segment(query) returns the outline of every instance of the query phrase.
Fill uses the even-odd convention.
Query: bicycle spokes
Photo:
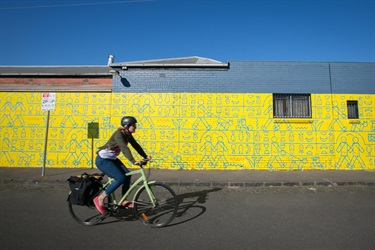
[[[160,227],[165,226],[172,221],[177,211],[178,204],[177,199],[172,189],[164,184],[158,183],[153,183],[148,186],[156,200],[152,203],[149,192],[147,192],[146,187],[142,187],[135,197],[134,210],[135,216],[144,224],[151,227]]]

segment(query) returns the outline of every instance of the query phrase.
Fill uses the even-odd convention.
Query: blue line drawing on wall
[[[154,125],[152,121],[151,117],[154,111],[154,110],[152,107],[150,98],[146,98],[144,101],[144,105],[142,107],[140,115],[140,123],[141,123],[143,128],[154,128]]]
[[[17,164],[21,166],[30,166],[30,162],[32,161],[33,157],[32,155],[28,155],[27,153],[20,151],[19,154],[19,159]]]
[[[197,106],[197,110],[198,112],[195,120],[192,126],[194,129],[198,129],[200,124],[203,124],[206,130],[210,130],[212,126],[210,124],[207,120],[206,117],[209,117],[213,115],[211,114],[205,109],[203,104],[204,104],[202,100],[199,100],[199,105]]]
[[[7,132],[3,134],[2,145],[2,152],[1,150],[2,156],[1,154],[0,160],[2,160],[5,155],[6,161],[7,159],[8,164],[12,164],[15,162],[10,155],[9,151],[10,152],[13,151],[17,151],[17,148],[13,146],[10,140],[9,139],[9,133]]]
[[[74,106],[73,99],[69,97],[67,100],[65,110],[64,117],[60,124],[60,126],[64,128],[67,127],[67,123],[70,122],[71,126],[75,128],[79,126],[78,125],[74,118],[76,111]]]
[[[182,157],[180,155],[176,155],[172,160],[172,164],[171,164],[173,169],[176,169],[177,168],[181,170],[184,169],[188,168],[188,163],[182,161]]]
[[[277,138],[275,136],[271,138],[272,142],[271,143],[271,155],[267,163],[267,166],[269,170],[273,170],[275,167],[272,165],[276,162],[279,166],[281,168],[285,168],[286,164],[283,161],[280,156],[283,153],[285,156],[285,151],[280,148]]]
[[[177,120],[173,120],[172,122],[175,126],[176,130],[177,128],[178,136],[178,150],[182,149],[181,148],[181,130],[182,130],[184,125],[186,124],[187,120],[185,119],[186,120],[180,119],[175,119]]]
[[[313,156],[312,159],[312,163],[311,161],[310,168],[313,169],[325,169],[325,168],[324,164],[321,163],[320,158],[319,156]]]
[[[353,155],[353,156],[350,163],[351,167],[351,170],[355,165],[357,162],[362,170],[363,169],[365,168],[365,164],[361,158],[361,153],[365,152],[365,151],[358,142],[360,142],[359,141],[358,137],[353,137],[352,140],[352,144],[350,150],[350,151]]]
[[[154,125],[151,118],[152,114],[156,111],[151,107],[156,107],[155,104],[155,100],[148,94],[135,94],[137,95],[132,95],[127,101],[127,103],[122,105],[126,108],[125,109],[121,115],[131,115],[136,117],[138,122],[138,127],[144,129],[148,128],[152,128],[155,126]],[[167,108],[169,108],[168,105]]]
[[[352,164],[352,159],[351,154],[354,153],[353,144],[353,142],[351,146],[348,142],[348,138],[352,137],[352,135],[350,134],[345,134],[343,133],[339,138],[338,140],[339,142],[338,146],[336,150],[340,155],[338,160],[336,164],[336,169],[342,169],[342,168],[347,169],[351,169],[355,166],[353,165]],[[357,158],[356,161],[360,161]],[[359,156],[360,158],[360,153]]]
[[[293,155],[289,154],[289,159],[291,163],[290,162],[289,170],[295,170],[293,169],[302,170],[307,161],[308,160],[304,157],[300,158],[301,157],[297,157]]]
[[[13,127],[14,123],[13,122],[12,115],[13,117],[13,105],[11,101],[11,97],[7,97],[6,100],[6,101],[2,107],[1,108],[1,112],[2,110],[3,114],[0,120],[0,124],[1,124],[5,121],[7,122],[6,126],[11,127]]]
[[[91,154],[88,153],[92,151],[92,146],[89,140],[84,139],[83,138],[79,144],[78,149],[81,153],[79,155],[77,161],[77,165],[84,165],[81,163],[86,162],[87,167],[92,165],[91,160]]]
[[[13,112],[14,118],[13,123],[14,125],[16,121],[19,121],[19,126],[24,126],[25,124],[23,117],[24,112],[25,114],[26,109],[25,105],[23,103],[23,99],[22,97],[18,97],[16,103],[13,107]]]
[[[369,124],[365,121],[364,123],[363,121],[361,122],[357,121],[359,122],[352,122],[349,131],[354,132],[360,132],[364,131],[365,127],[369,126],[367,125]]]
[[[229,127],[233,124],[233,120],[231,119],[218,119],[216,125],[217,123],[216,130],[220,131],[224,131],[228,130]]]
[[[212,137],[209,135],[207,135],[203,138],[204,140],[203,144],[199,147],[200,152],[203,152],[203,158],[199,161],[197,165],[201,168],[203,168],[204,165],[212,166],[214,162],[213,156],[212,155],[214,148],[214,147],[212,143]]]
[[[332,105],[333,105],[332,107],[333,113],[333,117],[329,125],[329,130],[335,131],[335,125],[337,124],[342,131],[347,131],[347,127],[342,123],[341,118],[346,116],[345,115],[341,113],[339,107],[336,105],[338,105],[337,101],[334,101]]]
[[[246,158],[246,159],[248,162],[250,166],[250,169],[256,169],[258,165],[258,163],[262,160],[263,156],[252,156],[251,158],[247,157]]]
[[[87,140],[83,140],[79,141],[78,142],[77,135],[82,133],[77,133],[77,134],[73,133],[74,134],[71,134],[67,144],[65,146],[64,144],[64,149],[67,150],[67,154],[65,158],[62,162],[64,164],[66,164],[68,162],[72,162],[74,166],[78,166],[80,163],[80,159],[82,159],[82,156],[76,152],[81,152],[80,149],[82,143],[86,143],[88,148],[90,148],[90,145],[89,145]],[[87,156],[88,158],[86,159],[91,159]],[[73,159],[73,160],[70,159],[74,158]]]
[[[225,144],[222,136],[218,136],[217,140],[218,140],[216,144],[213,149],[213,156],[214,160],[213,167],[215,168],[220,164],[222,164],[224,168],[227,168],[229,166],[229,162],[227,160],[225,156],[228,149]]]
[[[105,117],[105,116],[103,117],[99,117],[99,128],[100,126],[99,135],[99,141],[101,137],[102,138],[109,138],[112,133],[114,132],[115,126],[116,124],[112,124],[110,121],[110,117]],[[95,122],[95,120],[93,120],[89,122]],[[118,124],[119,125],[115,127],[117,127],[120,125]]]

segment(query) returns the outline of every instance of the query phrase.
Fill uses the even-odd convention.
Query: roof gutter
[[[111,76],[111,74],[109,73],[80,73],[74,74],[52,73],[0,73],[0,76],[5,76],[3,77],[12,76],[55,76],[60,77],[58,76],[69,77],[75,77],[80,76],[84,77],[91,76]]]

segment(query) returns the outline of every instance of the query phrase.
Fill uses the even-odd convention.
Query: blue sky
[[[0,65],[106,65],[109,54],[113,54],[116,62],[121,62],[193,56],[205,57],[223,62],[238,60],[293,61],[375,62],[375,0],[149,0],[108,1],[100,0],[50,0],[46,1],[28,0],[0,0]]]

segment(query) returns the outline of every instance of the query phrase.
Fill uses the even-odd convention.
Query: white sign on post
[[[56,93],[43,93],[42,96],[42,110],[54,110],[55,108],[56,97]]]
[[[46,129],[45,144],[44,151],[44,155],[42,172],[42,176],[45,176],[45,170],[47,154],[48,133],[49,127],[50,111],[55,109],[56,95],[56,93],[43,93],[42,96],[42,110],[47,110],[48,112],[47,116]]]

